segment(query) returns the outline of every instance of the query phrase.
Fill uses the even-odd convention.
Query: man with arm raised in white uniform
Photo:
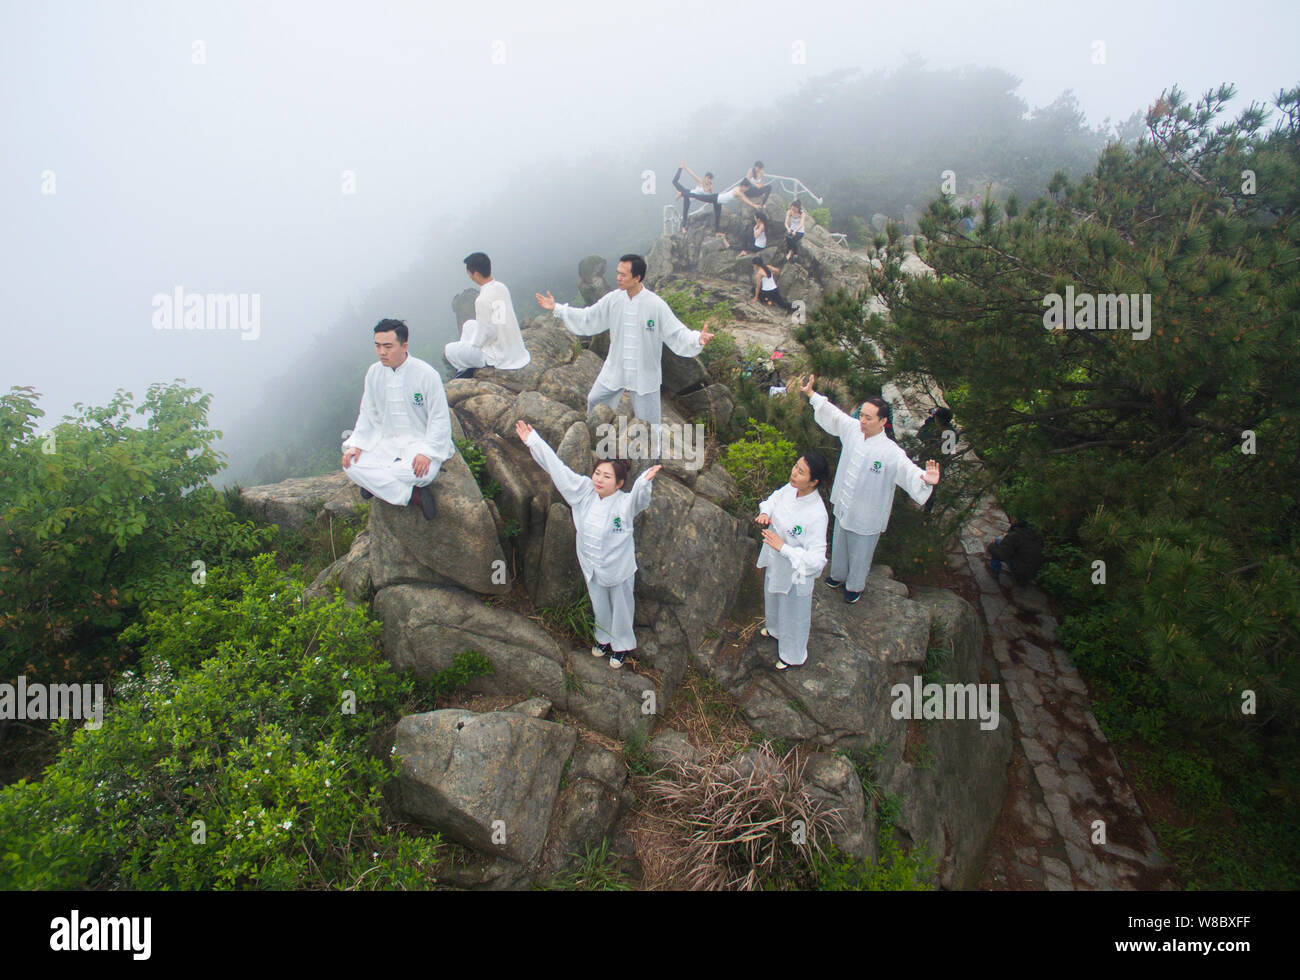
[[[616,408],[625,389],[632,397],[636,417],[657,427],[662,420],[660,396],[662,347],[665,343],[682,357],[696,357],[713,336],[708,330],[692,331],[679,321],[665,301],[642,285],[646,270],[645,260],[641,256],[629,254],[621,257],[617,267],[617,290],[608,293],[590,307],[578,308],[556,302],[550,293],[535,295],[539,306],[559,318],[570,332],[579,336],[593,336],[608,330],[610,334],[609,352],[588,398],[588,414],[602,402]]]
[[[814,392],[815,376],[809,376],[806,384],[799,384],[800,393],[810,398],[816,421],[823,429],[841,440],[842,449],[831,494],[835,523],[828,586],[845,588],[845,602],[857,602],[865,586],[876,544],[888,524],[896,486],[904,489],[917,504],[924,504],[939,481],[939,466],[935,460],[928,460],[924,471],[913,463],[900,446],[883,433],[890,414],[888,403],[879,398],[868,399],[861,405],[860,418],[856,420],[836,407],[823,395]]]
[[[443,355],[456,372],[455,377],[471,377],[476,368],[488,366],[501,370],[516,370],[530,363],[530,355],[525,346],[508,289],[504,284],[492,278],[490,258],[484,253],[475,251],[464,259],[467,273],[473,282],[480,287],[475,303],[475,316],[463,324],[461,340],[446,344]]]
[[[374,496],[396,506],[418,503],[426,520],[434,515],[434,502],[429,488],[443,463],[455,453],[451,432],[450,412],[438,371],[426,362],[407,353],[408,327],[400,320],[384,319],[374,327],[374,340],[378,361],[367,370],[357,422],[343,446],[342,467],[350,479],[361,487],[362,497]]]

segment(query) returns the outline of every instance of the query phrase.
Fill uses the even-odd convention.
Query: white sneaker
[[[602,657],[606,655],[607,651],[603,650],[600,645],[593,645],[590,651],[591,655],[595,657]]]

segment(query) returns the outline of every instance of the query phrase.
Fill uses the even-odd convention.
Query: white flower
[[[328,789],[331,785],[330,780],[328,778],[324,780],[325,785]]]
[[[350,674],[350,671],[346,670],[342,672],[342,678],[344,679],[348,679]]]
[[[290,829],[292,825],[292,821],[290,819],[286,819],[281,823],[281,827],[286,830]]]

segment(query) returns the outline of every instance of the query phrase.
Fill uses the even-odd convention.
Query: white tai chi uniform
[[[629,651],[637,647],[633,627],[635,574],[637,569],[633,536],[634,517],[649,506],[651,499],[651,482],[644,474],[634,482],[631,492],[616,491],[603,499],[598,495],[590,477],[578,474],[563,463],[535,429],[526,442],[532,456],[548,474],[571,509],[576,531],[576,551],[595,613],[595,639],[597,644],[609,643],[615,652]]]
[[[861,592],[865,586],[875,548],[881,533],[887,528],[896,486],[905,490],[917,504],[924,504],[934,489],[924,481],[925,470],[913,463],[902,449],[883,432],[865,439],[858,421],[835,406],[822,394],[814,393],[810,399],[816,421],[823,429],[841,440],[842,450],[831,495],[835,524],[832,541],[830,577],[844,582],[846,591]]]
[[[445,345],[444,356],[456,371],[489,366],[502,370],[512,370],[522,368],[530,362],[530,355],[525,346],[508,289],[504,284],[496,280],[490,280],[481,286],[475,302],[475,317],[466,321],[462,328],[461,339]]]
[[[655,425],[661,422],[660,388],[662,380],[662,348],[665,343],[681,357],[695,357],[704,349],[699,341],[700,332],[691,330],[681,323],[664,300],[643,287],[634,298],[629,299],[626,290],[612,290],[591,306],[582,309],[557,302],[554,312],[570,332],[580,336],[591,336],[610,330],[610,350],[588,398],[588,413],[602,402],[616,408],[624,390],[632,394],[636,417]]]
[[[759,510],[771,518],[770,529],[785,541],[779,551],[764,543],[756,567],[766,568],[764,588],[766,630],[778,640],[778,657],[789,665],[801,665],[807,660],[807,642],[810,630],[813,585],[826,563],[828,516],[820,494],[816,489],[800,497],[795,487],[787,483],[761,503]]]
[[[414,486],[428,486],[435,479],[442,463],[454,455],[449,409],[440,376],[433,367],[421,359],[408,355],[399,367],[389,368],[377,361],[368,369],[358,417],[351,435],[343,444],[343,449],[359,448],[363,453],[343,470],[351,480],[386,502],[396,505],[408,505]],[[424,455],[431,460],[429,468],[424,477],[417,477],[412,469],[415,455]]]

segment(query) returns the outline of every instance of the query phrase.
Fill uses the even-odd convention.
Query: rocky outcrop
[[[398,811],[408,819],[434,828],[481,853],[528,865],[539,857],[547,835],[562,772],[578,741],[574,729],[509,712],[477,713],[451,709],[403,717],[397,726],[395,750],[401,765],[394,802]]]
[[[240,497],[251,512],[262,521],[288,529],[301,530],[311,525],[323,510],[332,508],[344,512],[361,503],[358,489],[340,468],[337,472],[321,476],[288,479],[280,483],[240,489]]]
[[[611,291],[611,287],[605,277],[606,261],[603,257],[595,255],[589,255],[579,262],[579,291],[586,305],[592,305],[607,293]]]
[[[992,661],[982,662],[982,631],[974,610],[958,596],[942,590],[920,590],[910,599],[907,587],[893,580],[887,566],[874,566],[860,602],[844,604],[841,593],[820,583],[814,592],[809,664],[784,673],[775,671],[775,642],[756,636],[733,662],[717,648],[700,651],[699,665],[737,698],[750,725],[765,734],[878,756],[874,769],[881,786],[906,801],[895,828],[911,844],[925,842],[942,862],[944,887],[968,887],[978,876],[984,849],[1001,808],[1011,747],[1010,720],[998,716],[995,728],[975,717],[920,720],[897,716],[894,685],[904,684],[910,694],[914,680],[924,669],[932,644],[949,650],[943,680],[955,684],[989,683],[987,705],[997,684],[997,667]]]

